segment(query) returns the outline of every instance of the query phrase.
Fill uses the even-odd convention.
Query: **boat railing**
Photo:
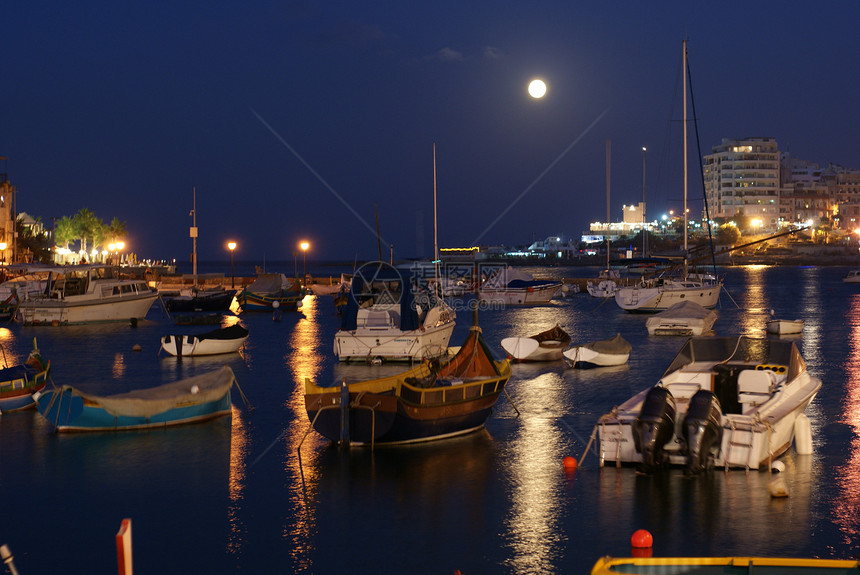
[[[472,400],[500,392],[507,378],[502,376],[492,379],[484,379],[473,382],[454,383],[450,385],[442,386],[435,385],[427,388],[417,387],[405,382],[400,384],[400,397],[405,401],[419,405],[433,405]]]

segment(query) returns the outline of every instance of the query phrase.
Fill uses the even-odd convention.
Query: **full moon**
[[[531,96],[536,99],[542,98],[546,93],[547,89],[546,84],[541,80],[537,79],[532,81],[531,81],[528,87],[528,91]]]

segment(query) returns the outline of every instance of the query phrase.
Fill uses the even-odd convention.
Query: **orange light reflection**
[[[228,522],[230,527],[227,549],[228,552],[237,555],[241,552],[243,538],[247,533],[247,528],[240,520],[239,513],[244,496],[249,440],[249,433],[240,409],[233,405],[232,410],[231,438],[230,445],[229,490]]]
[[[318,380],[321,374],[330,340],[321,336],[317,315],[327,302],[311,296],[305,296],[299,312],[305,317],[298,321],[288,342],[289,349],[285,359],[287,371],[290,375],[292,392],[286,403],[286,411],[292,419],[285,422],[284,445],[284,465],[287,487],[293,507],[290,520],[284,523],[283,538],[290,541],[297,570],[302,571],[312,568],[311,557],[316,526],[312,503],[319,484],[319,468],[317,464],[319,449],[325,440],[313,432],[307,435],[302,448],[302,454],[297,457],[297,450],[310,426],[304,402],[305,379]]]
[[[838,494],[834,501],[833,517],[835,522],[841,529],[846,544],[853,544],[860,536],[860,500],[857,496],[860,491],[860,420],[860,386],[849,384],[846,388],[846,395],[842,408],[838,411],[843,414],[841,422],[853,428],[852,439],[847,447],[844,462],[834,474],[838,488]],[[848,357],[845,364],[846,382],[856,382],[860,376],[860,295],[852,295],[847,307],[846,320],[850,329]]]

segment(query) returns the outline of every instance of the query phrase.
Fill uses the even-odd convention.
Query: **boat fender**
[[[811,455],[813,452],[813,447],[811,425],[810,421],[805,414],[799,414],[795,422],[795,446],[796,452],[800,455]]]

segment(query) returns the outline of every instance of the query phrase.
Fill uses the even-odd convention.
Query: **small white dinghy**
[[[235,324],[230,326],[195,335],[168,335],[161,338],[161,348],[169,354],[177,357],[186,356],[198,356],[224,354],[237,352],[244,343],[248,336],[248,331],[239,324]]]
[[[562,352],[566,363],[570,366],[576,368],[589,368],[615,366],[627,363],[632,346],[619,333],[612,338],[588,343],[578,346],[573,346]]]
[[[570,345],[571,337],[557,323],[555,327],[530,337],[514,337],[504,338],[501,342],[501,346],[512,360],[529,362],[536,361],[552,361],[562,359],[562,351]]]
[[[804,326],[804,320],[800,319],[791,320],[783,319],[772,319],[767,321],[766,331],[769,333],[778,335],[801,334]]]

